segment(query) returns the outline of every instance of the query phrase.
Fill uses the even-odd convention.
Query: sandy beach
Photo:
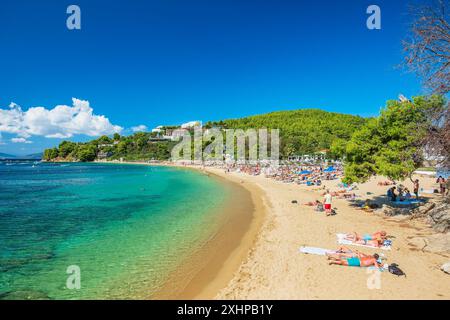
[[[231,240],[219,252],[209,253],[211,261],[187,283],[185,288],[176,296],[163,294],[157,297],[164,299],[340,299],[450,299],[450,276],[440,270],[440,266],[450,260],[450,235],[437,233],[422,219],[411,220],[409,216],[388,217],[379,210],[371,213],[358,210],[347,200],[334,198],[333,206],[338,214],[328,217],[303,204],[310,201],[321,200],[325,188],[337,192],[339,180],[325,181],[323,187],[313,187],[281,182],[266,178],[262,175],[254,176],[237,172],[225,172],[222,168],[186,166],[209,175],[213,175],[245,188],[253,203],[251,221],[242,220],[242,228],[236,229],[236,223],[225,226],[219,237],[228,236]],[[326,257],[299,253],[301,245],[337,250],[336,233],[372,233],[383,229],[393,237],[392,251],[385,251],[378,249],[354,247],[362,252],[369,254],[383,253],[387,263],[397,263],[408,277],[398,277],[386,271],[380,273],[379,288],[369,289],[368,282],[373,282],[375,272],[367,269],[336,266],[329,266]],[[387,178],[378,177],[359,185],[354,192],[360,201],[368,199],[379,201],[385,194],[388,187],[377,184]],[[420,179],[422,188],[430,189],[436,186],[434,177],[416,176]],[[411,181],[403,181],[404,185],[411,186]],[[218,247],[211,243],[209,249]]]
[[[337,211],[337,216],[327,217],[322,213],[316,213],[312,207],[304,206],[303,203],[320,199],[322,191],[309,187],[282,183],[260,176],[251,176],[240,173],[224,173],[223,169],[205,168],[209,172],[236,181],[251,190],[256,186],[260,190],[259,195],[266,211],[263,222],[253,246],[230,282],[215,295],[215,299],[450,299],[450,276],[440,270],[440,266],[450,260],[450,239],[448,235],[436,234],[431,227],[421,220],[411,220],[407,217],[387,217],[380,213],[367,213],[350,206],[349,201],[336,199],[333,204]],[[325,257],[298,253],[300,246],[311,246],[333,249],[338,248],[335,233],[350,232],[368,233],[383,229],[395,237],[392,250],[384,252],[388,263],[397,263],[408,276],[398,277],[386,272],[381,273],[380,289],[369,289],[367,283],[373,273],[361,268],[329,266]],[[377,185],[377,182],[386,179],[378,178],[359,186],[355,193],[365,199],[372,198],[385,194],[387,187]],[[434,179],[427,177],[420,177],[424,188],[434,186]],[[338,181],[324,182],[331,190],[336,189]],[[369,253],[382,252],[369,248],[360,248],[361,252]],[[200,294],[195,298],[209,298],[208,294]],[[299,204],[292,204],[292,200],[297,200]],[[412,184],[406,180],[405,185]],[[368,196],[369,191],[374,194]],[[221,277],[220,270],[217,277]]]

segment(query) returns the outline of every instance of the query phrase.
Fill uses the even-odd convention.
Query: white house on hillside
[[[201,121],[191,121],[186,123],[185,123],[181,125],[181,128],[184,129],[201,128],[202,128],[202,124]]]

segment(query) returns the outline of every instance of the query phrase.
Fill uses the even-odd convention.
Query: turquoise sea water
[[[193,171],[162,167],[108,164],[48,164],[18,163],[8,164],[0,162],[0,298],[7,299],[45,298],[60,299],[149,298],[159,289],[185,258],[207,241],[219,227],[220,209],[229,197],[229,189],[214,179]],[[72,265],[79,266],[81,273],[81,289],[67,289],[66,282],[68,277],[67,268]]]

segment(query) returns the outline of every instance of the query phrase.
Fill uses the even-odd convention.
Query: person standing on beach
[[[332,207],[332,197],[329,190],[327,188],[324,198],[324,208],[327,216],[330,216],[332,212],[331,205]]]
[[[445,194],[446,188],[446,182],[445,178],[444,178],[441,176],[439,176],[438,180],[437,178],[437,183],[439,184],[440,190],[440,192],[443,196]]]
[[[420,186],[419,181],[417,178],[414,182],[414,194],[416,195],[416,199],[419,199],[419,188]]]

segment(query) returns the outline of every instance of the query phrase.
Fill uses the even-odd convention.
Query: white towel
[[[322,249],[324,248],[311,247],[303,246],[305,247],[300,247],[300,249],[299,249],[301,253],[318,255],[323,256],[324,256],[328,253],[336,253],[336,251],[334,250]]]

